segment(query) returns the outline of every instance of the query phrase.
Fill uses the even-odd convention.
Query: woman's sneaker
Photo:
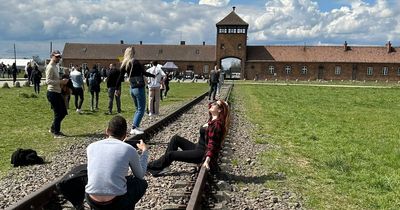
[[[135,129],[131,129],[130,134],[133,135],[139,135],[144,133],[141,129],[137,128],[133,128]]]

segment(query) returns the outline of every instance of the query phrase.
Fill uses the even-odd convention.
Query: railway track
[[[147,209],[151,208],[162,209],[200,209],[202,204],[201,200],[204,187],[207,180],[207,171],[202,167],[199,169],[194,165],[179,163],[171,167],[179,168],[173,171],[183,171],[183,173],[176,172],[172,173],[168,176],[155,178],[147,176],[146,179],[149,180],[149,190],[153,190],[161,192],[159,197],[155,196],[149,196],[148,192],[141,201],[136,205],[136,209]],[[126,142],[133,145],[141,138],[152,146],[151,155],[153,157],[158,154],[162,154],[165,150],[166,143],[169,140],[163,132],[167,129],[172,129],[181,126],[187,129],[187,133],[197,137],[197,132],[193,133],[193,129],[199,128],[200,124],[185,127],[185,122],[178,122],[181,116],[190,118],[193,115],[204,115],[205,110],[205,106],[208,102],[205,98],[206,92],[178,109],[172,113],[159,120],[145,129],[144,134],[131,137]],[[57,190],[56,185],[61,179],[61,177],[45,185],[37,191],[25,197],[8,208],[17,210],[21,209],[54,209],[50,203],[61,199]],[[230,92],[232,88],[232,85],[228,86],[224,86],[221,91],[221,95],[224,95],[225,100],[229,101]],[[199,106],[198,111],[190,111],[195,106]],[[201,123],[206,122],[207,115],[206,117]],[[173,125],[177,121],[178,125]],[[157,136],[161,136],[155,140]]]

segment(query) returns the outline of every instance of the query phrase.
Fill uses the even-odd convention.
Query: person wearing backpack
[[[210,71],[209,82],[210,88],[208,96],[208,100],[211,100],[211,95],[214,102],[216,99],[215,97],[219,81],[219,70],[217,69],[217,65],[215,65],[214,69]]]
[[[89,87],[91,95],[91,111],[98,110],[98,106],[100,87],[100,83],[102,82],[101,75],[96,64],[92,67],[94,68],[90,71],[89,70],[88,79]]]

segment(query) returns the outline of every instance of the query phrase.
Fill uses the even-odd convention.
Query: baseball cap
[[[51,56],[61,56],[61,54],[59,50],[54,50],[51,54]]]

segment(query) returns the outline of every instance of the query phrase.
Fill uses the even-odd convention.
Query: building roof
[[[264,61],[287,62],[321,62],[344,63],[400,63],[400,48],[392,48],[392,52],[388,53],[388,47],[358,46],[351,46],[349,50],[345,51],[343,46],[247,46],[247,61]]]
[[[136,52],[135,57],[139,60],[158,60],[181,61],[206,61],[215,62],[215,45],[139,45],[117,44],[96,44],[74,43],[66,43],[64,47],[63,55],[63,59],[117,59],[123,56],[125,49],[130,46],[134,46]]]
[[[234,9],[233,11],[220,21],[215,25],[218,26],[229,26],[233,25],[244,26],[248,26],[250,25],[246,22],[234,12],[236,11]]]

